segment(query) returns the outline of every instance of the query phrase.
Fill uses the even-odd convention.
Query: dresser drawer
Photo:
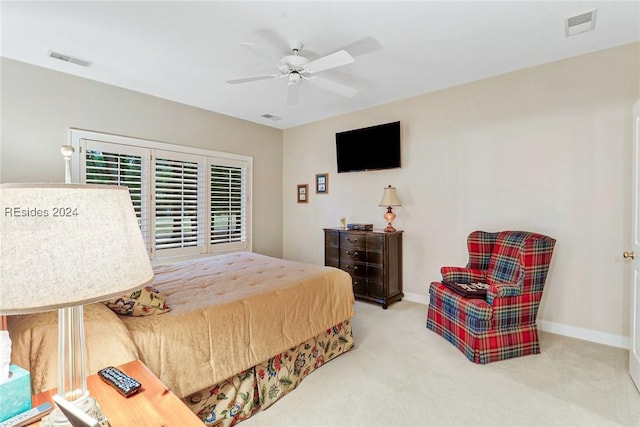
[[[369,280],[367,280],[366,285],[366,294],[370,296],[377,297],[383,297],[385,296],[383,283],[379,282],[373,282]]]
[[[366,235],[358,233],[340,233],[340,247],[343,249],[358,249],[363,251],[366,250]]]
[[[362,249],[342,249],[340,252],[340,259],[344,262],[360,262],[364,263],[367,262],[367,252]]]
[[[366,254],[366,262],[370,264],[374,264],[378,266],[382,266],[383,264],[383,253],[379,252],[375,252],[367,251]]]
[[[382,265],[375,265],[367,264],[366,274],[369,281],[382,283],[384,281],[383,270]]]
[[[367,251],[374,251],[381,252],[383,251],[384,241],[384,237],[380,235],[368,235],[366,241],[366,245]]]
[[[339,259],[340,257],[340,251],[338,247],[327,246],[326,248],[325,246],[325,258],[328,259]]]
[[[325,248],[329,247],[333,247],[338,248],[339,246],[340,237],[340,233],[336,231],[332,231],[330,232],[326,232],[325,235]]]
[[[366,278],[367,273],[367,269],[366,264],[362,263],[352,262],[346,262],[343,260],[341,260],[340,265],[340,269],[341,269],[351,274],[352,277],[355,278],[357,277]]]
[[[357,277],[353,278],[352,276],[352,282],[353,290],[354,294],[362,296],[362,295],[366,295],[366,279],[361,277]]]
[[[338,258],[325,258],[325,266],[335,267],[336,268],[340,268],[340,262]]]

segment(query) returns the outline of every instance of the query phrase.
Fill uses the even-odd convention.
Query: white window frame
[[[249,156],[172,144],[156,141],[70,128],[70,143],[75,149],[72,160],[72,182],[81,183],[85,181],[86,172],[84,159],[87,144],[96,147],[104,147],[104,152],[114,145],[125,146],[119,151],[136,155],[143,153],[150,156],[142,170],[150,177],[144,185],[148,186],[146,217],[147,231],[146,242],[149,255],[155,264],[231,252],[252,251],[252,176],[253,158]],[[155,156],[173,158],[177,160],[198,161],[202,162],[204,174],[204,223],[201,227],[204,234],[204,241],[198,247],[155,250],[154,197]],[[209,233],[211,226],[210,189],[210,168],[212,164],[246,168],[246,178],[243,196],[246,208],[245,241],[233,242],[212,245]]]

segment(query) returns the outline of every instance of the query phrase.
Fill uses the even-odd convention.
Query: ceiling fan
[[[286,100],[288,105],[297,104],[299,97],[299,89],[303,81],[344,96],[348,97],[352,97],[357,94],[358,90],[354,88],[323,77],[316,76],[315,74],[324,71],[350,64],[355,62],[352,56],[344,49],[311,61],[299,53],[304,45],[299,41],[291,41],[290,46],[292,53],[281,58],[277,68],[280,74],[273,74],[228,80],[227,83],[232,84],[238,84],[262,80],[284,78],[288,79],[287,94]]]

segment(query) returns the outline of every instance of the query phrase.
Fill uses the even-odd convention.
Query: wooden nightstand
[[[203,422],[172,392],[141,362],[137,360],[117,367],[125,373],[137,379],[142,385],[142,390],[128,398],[124,397],[94,374],[87,378],[87,385],[91,394],[97,401],[112,426],[145,426],[154,427],[161,426],[174,427],[203,426]],[[33,408],[46,401],[53,403],[51,398],[57,389],[53,389],[33,396],[32,404]]]

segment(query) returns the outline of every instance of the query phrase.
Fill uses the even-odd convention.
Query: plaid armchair
[[[439,282],[432,282],[429,289],[430,300],[427,316],[427,328],[444,337],[466,355],[469,360],[481,364],[540,352],[536,322],[536,317],[555,243],[555,239],[539,234],[520,231],[505,231],[493,233],[474,231],[467,239],[469,261],[466,267],[441,267],[442,280],[458,283],[474,283],[479,282],[488,284],[486,298],[465,298]]]

